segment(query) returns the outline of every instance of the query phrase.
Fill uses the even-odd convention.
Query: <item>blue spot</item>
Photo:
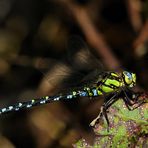
[[[96,89],[92,89],[93,93],[94,96],[98,96],[97,91]]]
[[[129,78],[127,79],[132,79],[132,76],[130,72],[125,71],[125,75]]]
[[[80,94],[80,96],[84,97],[87,96],[88,96],[86,92],[84,91],[83,90]]]
[[[127,73],[128,78],[131,79],[132,79],[132,77],[131,73]]]

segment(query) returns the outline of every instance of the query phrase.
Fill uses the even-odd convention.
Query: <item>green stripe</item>
[[[114,92],[114,89],[109,86],[103,84],[101,87],[101,90],[106,93]]]
[[[120,79],[121,78],[111,75],[110,76],[108,79],[104,80],[104,83],[103,81],[101,86],[102,87],[100,87],[103,92],[108,93],[116,91],[116,89],[120,89],[118,88],[123,85],[120,84],[123,84],[119,81]]]

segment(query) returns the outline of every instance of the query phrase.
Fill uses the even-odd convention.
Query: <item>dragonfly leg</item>
[[[102,113],[106,120],[107,124],[107,131],[109,131],[109,121],[107,113],[107,109],[115,102],[119,99],[118,96],[120,94],[116,93],[108,100],[108,101],[104,103],[103,108],[103,113]]]
[[[123,99],[127,108],[129,109],[127,110],[132,110],[131,106],[133,105],[129,99],[129,98],[126,93],[124,94],[126,94],[124,98],[123,96]]]
[[[109,123],[110,125],[107,113],[107,109],[104,105],[103,109],[103,113],[102,113],[105,118],[105,119],[107,123],[107,130],[109,133]]]
[[[114,98],[117,97],[118,94],[116,92],[107,102],[103,102],[105,103],[101,106],[101,108],[100,112],[96,119],[95,119],[89,124],[92,126],[93,126],[98,123],[99,123],[100,118],[103,116],[104,116],[107,123],[107,131],[109,131],[109,120],[107,114],[107,109],[116,101],[117,101],[118,98]],[[107,100],[106,98],[105,101]]]
[[[143,104],[144,104],[144,101],[138,101],[138,99],[139,95],[138,95],[131,90],[129,90],[127,91],[131,91],[132,94],[136,96],[135,97],[134,99],[132,98],[133,99],[132,101],[124,90],[123,91],[125,95],[125,97],[123,97],[123,99],[127,108],[131,111],[137,108]],[[135,106],[133,105],[138,104]],[[133,97],[133,96],[132,95],[132,97]]]

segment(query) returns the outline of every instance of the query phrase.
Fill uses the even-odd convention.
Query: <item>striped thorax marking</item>
[[[99,81],[98,91],[99,89],[99,94],[104,93],[109,93],[113,92],[117,90],[121,87],[123,86],[123,82],[120,75],[118,73],[112,72],[104,79],[102,79],[101,84]]]

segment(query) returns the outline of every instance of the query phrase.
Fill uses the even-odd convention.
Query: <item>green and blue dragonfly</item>
[[[17,111],[21,109],[27,109],[32,107],[49,103],[62,100],[67,100],[76,99],[80,97],[86,97],[95,98],[100,96],[104,96],[104,102],[101,108],[100,114],[99,115],[95,122],[99,120],[101,116],[105,116],[108,125],[109,125],[109,121],[107,115],[107,110],[112,104],[118,100],[121,93],[125,95],[122,98],[124,101],[129,110],[131,110],[131,107],[135,104],[137,104],[137,97],[133,95],[133,97],[128,97],[127,92],[132,92],[132,88],[136,85],[136,74],[131,72],[125,71],[120,72],[110,71],[104,71],[100,72],[95,72],[95,77],[91,79],[93,80],[92,82],[83,84],[79,87],[74,88],[74,89],[63,94],[58,94],[54,96],[46,96],[36,99],[31,99],[30,101],[24,102],[20,102],[10,106],[0,109],[0,114],[9,113],[7,112]],[[96,123],[92,122],[91,124],[92,126]],[[141,104],[140,102],[138,106],[142,105]]]

